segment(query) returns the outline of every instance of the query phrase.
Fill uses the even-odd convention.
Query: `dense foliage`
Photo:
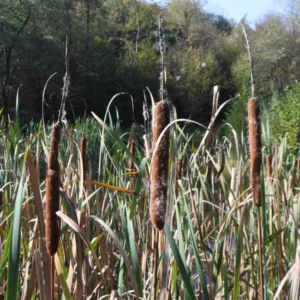
[[[282,139],[286,137],[289,145],[291,149],[295,152],[300,149],[300,89],[300,85],[298,82],[293,88],[287,88],[283,95],[278,99],[274,99],[269,110],[269,116],[270,122],[272,129],[273,137]]]

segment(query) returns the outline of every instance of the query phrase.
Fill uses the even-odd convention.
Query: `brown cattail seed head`
[[[162,137],[157,147],[157,151],[153,153],[151,174],[150,209],[150,217],[153,224],[158,230],[162,230],[164,226],[167,202],[168,169],[169,151],[169,130],[167,130]],[[159,137],[164,129],[169,124],[170,120],[170,114],[169,105],[167,101],[163,100],[158,102],[155,108],[153,118],[153,151],[155,151],[156,145]]]
[[[57,123],[53,126],[52,133],[51,142],[50,147],[48,163],[48,169],[57,170],[58,170],[58,147],[60,139],[60,131],[61,127],[59,123]]]
[[[250,155],[250,168],[251,184],[252,188],[253,198],[255,205],[259,206],[261,205],[260,192],[260,171],[262,162],[261,151],[261,138],[260,119],[260,115],[259,106],[256,98],[250,98],[248,102],[248,119],[249,133]]]
[[[59,209],[59,194],[60,176],[59,171],[55,171],[48,168],[46,182],[46,244],[48,255],[53,256],[56,252],[58,247],[59,237],[59,230],[57,217],[56,213]]]
[[[60,137],[60,124],[56,123],[52,130],[52,134],[49,154],[47,175],[46,178],[46,244],[48,255],[53,256],[56,252],[58,247],[59,237],[59,230],[58,221],[56,213],[59,209],[59,198],[60,176],[59,167],[57,157],[58,159],[58,148]]]

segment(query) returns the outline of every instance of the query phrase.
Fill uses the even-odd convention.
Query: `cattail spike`
[[[48,169],[50,169],[54,170],[58,169],[58,147],[60,139],[60,133],[61,125],[58,123],[56,123],[53,127],[52,131],[52,135],[51,139],[49,155],[48,164]]]
[[[54,170],[48,169],[47,173],[46,184],[46,244],[48,255],[53,256],[56,252],[58,247],[59,237],[59,233],[58,222],[57,218],[56,213],[59,209],[59,194],[60,176],[59,172]]]
[[[155,106],[153,118],[153,152],[156,147],[157,149],[157,151],[153,153],[152,167],[151,171],[150,212],[150,217],[153,224],[158,230],[162,230],[164,226],[167,202],[168,169],[169,151],[169,130],[166,131],[162,137],[157,148],[156,146],[158,139],[162,132],[169,123],[170,121],[170,113],[168,101],[162,100]]]
[[[251,182],[252,188],[253,198],[255,205],[259,206],[261,205],[260,192],[260,171],[262,162],[261,151],[261,139],[260,118],[260,114],[258,102],[256,98],[253,97],[248,100],[248,116],[249,132],[250,154],[250,164]]]
[[[60,124],[56,123],[52,130],[52,134],[49,154],[47,175],[46,178],[46,244],[48,255],[53,256],[56,252],[58,247],[59,237],[59,230],[58,221],[56,213],[59,209],[59,197],[60,179],[60,175],[58,161],[58,148],[60,137]]]

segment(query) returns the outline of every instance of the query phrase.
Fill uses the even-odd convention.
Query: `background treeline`
[[[5,104],[10,102],[10,112],[13,116],[14,105],[17,89],[22,85],[20,92],[20,106],[23,120],[40,119],[43,89],[47,80],[52,73],[58,73],[50,82],[45,97],[45,116],[50,120],[57,115],[64,71],[65,36],[70,35],[72,42],[71,73],[71,85],[68,109],[68,118],[80,117],[91,109],[102,116],[109,101],[115,93],[126,92],[132,95],[136,106],[135,121],[140,121],[142,117],[143,92],[147,86],[157,100],[159,87],[158,16],[162,15],[166,50],[165,57],[167,77],[168,94],[175,105],[180,117],[190,117],[207,122],[211,109],[212,87],[218,84],[221,88],[221,101],[240,93],[241,97],[231,108],[228,117],[232,122],[241,127],[244,118],[243,111],[249,95],[249,66],[244,37],[240,25],[220,15],[204,11],[201,1],[189,0],[152,1],[134,0],[0,0],[0,80],[1,100],[0,105],[7,109]],[[286,13],[282,15],[269,14],[260,19],[253,28],[246,26],[252,47],[256,88],[256,92],[270,113],[275,109],[287,109],[277,102],[288,96],[286,88],[296,85],[300,75],[300,12],[298,0],[288,2]],[[130,98],[126,94],[116,101],[124,124],[132,122]],[[299,115],[294,113],[296,120],[292,126],[299,125]],[[297,93],[297,88],[290,88],[288,93]],[[291,111],[296,111],[292,103]]]

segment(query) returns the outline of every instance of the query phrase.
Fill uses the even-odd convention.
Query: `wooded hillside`
[[[20,87],[20,102],[23,120],[40,119],[43,89],[47,80],[53,73],[58,72],[48,85],[45,100],[45,116],[50,120],[57,115],[64,71],[64,59],[65,35],[70,36],[72,45],[71,58],[71,83],[68,107],[68,119],[79,117],[92,110],[101,115],[105,111],[108,101],[117,93],[126,92],[133,96],[136,107],[135,121],[141,120],[144,92],[147,86],[157,100],[158,95],[159,81],[158,18],[162,16],[163,22],[168,95],[175,105],[180,117],[190,117],[208,121],[211,109],[212,87],[218,84],[221,88],[221,100],[225,100],[239,93],[247,98],[250,84],[248,58],[243,34],[240,25],[220,15],[206,12],[203,8],[201,1],[189,0],[172,0],[165,4],[155,1],[133,0],[45,0],[41,1],[29,0],[0,0],[0,74],[1,106],[10,101],[10,112],[13,116],[17,89]],[[300,75],[300,8],[291,0],[285,15],[268,15],[257,21],[254,29],[246,25],[248,19],[244,20],[252,47],[254,66],[254,73],[257,95],[260,99],[269,103],[274,95],[279,95],[287,86],[294,85]],[[131,111],[130,98],[126,95],[119,98],[117,105],[122,114],[121,119],[128,125],[131,121]]]

